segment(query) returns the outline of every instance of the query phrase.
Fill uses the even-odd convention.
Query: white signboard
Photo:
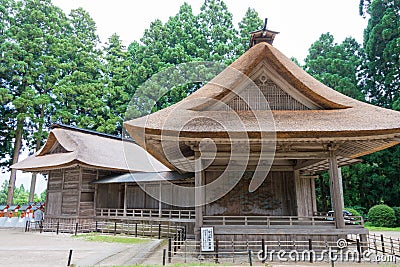
[[[205,252],[208,251],[214,251],[214,236],[213,227],[201,227],[201,251]]]

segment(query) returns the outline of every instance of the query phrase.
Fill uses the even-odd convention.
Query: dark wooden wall
[[[93,218],[95,213],[95,186],[89,182],[103,177],[111,175],[113,172],[76,166],[76,167],[54,170],[49,171],[48,176],[47,198],[46,211],[46,217],[52,219],[62,218],[67,219]]]
[[[232,215],[249,216],[253,215],[276,216],[282,216],[297,215],[296,196],[294,177],[294,172],[270,172],[261,186],[255,191],[251,193],[249,192],[248,187],[252,176],[252,172],[246,172],[236,186],[222,198],[206,206],[205,210],[205,214],[209,216],[216,215]],[[220,173],[216,171],[206,171],[206,183],[213,181]]]

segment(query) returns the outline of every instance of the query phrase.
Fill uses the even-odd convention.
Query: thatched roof
[[[179,136],[179,140],[200,140],[204,138],[227,138],[227,129],[232,133],[246,133],[251,138],[257,139],[260,135],[260,125],[272,125],[265,131],[276,132],[276,142],[292,139],[305,140],[315,140],[322,139],[330,141],[347,140],[386,140],[369,146],[364,144],[343,156],[348,157],[354,157],[370,153],[398,144],[400,140],[400,112],[382,108],[358,101],[342,94],[316,80],[270,44],[263,42],[254,46],[207,84],[185,99],[174,105],[149,115],[129,121],[124,124],[130,135],[153,155],[165,164],[169,164],[157,144],[151,143],[148,139],[157,140],[157,136]],[[228,105],[233,96],[244,88],[240,86],[244,76],[248,77],[256,83],[263,72],[272,85],[285,94],[288,100],[293,102],[286,108],[272,108],[275,103],[269,101],[272,110],[263,109],[241,110],[218,109],[215,103],[220,101]],[[294,109],[290,109],[290,105],[298,106]],[[213,122],[223,122],[223,126]],[[183,118],[187,123],[182,125]],[[235,71],[243,75],[236,75]],[[271,122],[271,113],[273,118]]]
[[[131,141],[122,141],[122,139],[115,136],[100,133],[62,125],[55,125],[50,133],[44,146],[35,154],[11,166],[11,168],[27,171],[39,172],[53,169],[64,168],[78,165],[107,170],[123,171],[152,172],[162,172],[170,170],[158,161],[137,144]]]

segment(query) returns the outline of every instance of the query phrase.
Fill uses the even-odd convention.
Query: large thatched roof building
[[[196,234],[204,226],[213,226],[219,239],[244,238],[290,239],[293,235],[306,239],[310,237],[323,239],[348,233],[365,234],[366,229],[345,224],[342,212],[340,166],[359,162],[357,158],[395,145],[400,142],[400,112],[381,108],[352,99],[320,83],[271,45],[275,32],[270,32],[265,41],[253,38],[252,47],[238,59],[203,87],[177,104],[146,116],[125,122],[126,129],[136,141],[158,160],[170,168],[182,172],[195,171]],[[316,203],[314,172],[329,170],[331,179],[331,196],[336,216],[334,225],[325,224],[315,225]],[[219,199],[212,198],[214,193],[208,186],[220,179],[226,179],[218,187],[226,186],[231,179],[235,185]],[[244,167],[243,173],[229,166],[233,164]],[[269,224],[274,220],[281,221],[273,226]],[[170,152],[178,147],[179,151]],[[260,32],[255,33],[261,38]]]

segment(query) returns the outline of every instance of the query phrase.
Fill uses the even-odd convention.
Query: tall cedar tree
[[[57,42],[63,25],[64,16],[60,9],[52,5],[50,0],[27,0],[17,2],[12,6],[15,13],[8,29],[5,33],[6,39],[2,47],[6,48],[5,52],[4,63],[11,72],[6,83],[6,87],[12,96],[12,101],[7,104],[13,117],[9,120],[10,130],[10,134],[14,140],[12,156],[12,163],[17,163],[21,150],[24,137],[34,136],[33,130],[37,124],[42,125],[43,121],[44,113],[49,103],[49,91],[57,76],[57,67],[52,65],[54,57],[53,44]],[[12,202],[16,176],[16,171],[12,169],[10,177],[7,203],[11,204]],[[37,136],[37,140],[36,144],[42,140],[43,136]]]
[[[365,101],[365,98],[360,88],[357,84],[358,73],[363,57],[363,52],[360,46],[354,38],[346,38],[340,45],[334,42],[334,37],[329,33],[321,35],[319,39],[311,45],[308,55],[305,60],[305,68],[308,73],[326,85],[350,97],[360,100]]]
[[[64,51],[65,60],[63,66],[63,74],[54,91],[55,102],[52,121],[75,125],[79,127],[95,130],[99,129],[104,121],[104,112],[107,108],[102,98],[104,93],[102,81],[103,66],[101,60],[101,51],[98,47],[99,43],[99,39],[96,33],[96,24],[86,11],[80,8],[71,11],[69,18],[71,27],[67,33],[69,41],[65,44]]]
[[[248,8],[243,18],[239,23],[239,31],[238,50],[238,54],[240,55],[244,53],[249,48],[250,40],[250,34],[251,32],[262,28],[263,24],[263,21],[259,16],[256,10],[251,8]]]
[[[364,9],[370,17],[368,21],[368,25],[364,32],[364,46],[367,58],[363,71],[364,77],[363,82],[368,99],[374,104],[388,108],[398,108],[400,103],[400,18],[400,0],[374,0],[373,2],[365,1]]]
[[[132,64],[127,52],[124,48],[118,35],[114,34],[109,39],[107,44],[103,49],[105,54],[103,63],[104,65],[103,81],[104,89],[103,100],[106,108],[103,112],[104,116],[103,115],[104,120],[97,129],[98,131],[115,134],[120,134],[122,130],[122,125],[127,106],[134,92],[134,89],[132,85],[132,81],[133,77],[131,68]]]

